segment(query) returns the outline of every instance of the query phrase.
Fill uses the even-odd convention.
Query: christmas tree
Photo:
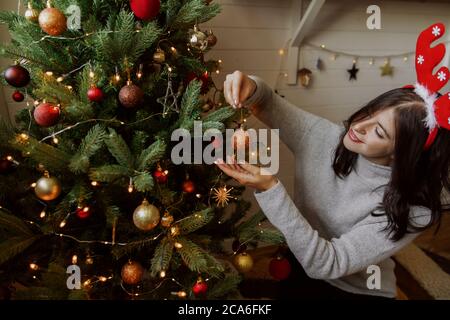
[[[200,25],[220,13],[220,6],[207,0],[33,0],[21,12],[0,12],[0,22],[8,26],[13,41],[0,47],[2,55],[16,62],[4,71],[3,84],[15,87],[13,99],[28,104],[16,116],[16,125],[0,120],[0,286],[2,293],[16,299],[138,299],[223,298],[238,297],[239,272],[251,270],[251,256],[245,252],[246,245],[260,242],[281,243],[284,238],[276,231],[262,228],[263,214],[259,212],[248,219],[243,219],[251,204],[241,197],[244,187],[231,184],[213,164],[173,164],[171,151],[176,142],[170,140],[175,129],[193,130],[195,120],[202,121],[203,129],[215,128],[221,131],[240,124],[243,116],[224,103],[223,95],[210,76],[220,68],[220,61],[205,60],[205,55],[218,41],[212,31],[202,32]],[[234,257],[225,248],[225,239],[233,240]],[[236,269],[228,261],[237,260]]]

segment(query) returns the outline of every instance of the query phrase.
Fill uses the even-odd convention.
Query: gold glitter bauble
[[[35,192],[36,196],[42,200],[46,201],[50,201],[55,199],[60,195],[61,191],[61,185],[58,179],[54,177],[41,177],[36,183]]]
[[[244,273],[249,272],[253,267],[253,260],[251,256],[245,252],[236,255],[234,259],[234,264],[238,270],[239,272]]]
[[[31,4],[32,3],[28,3],[28,7],[24,14],[24,16],[28,21],[33,22],[37,22],[39,17],[39,12],[38,10],[33,8]]]
[[[165,61],[165,52],[161,49],[159,48],[158,47],[156,51],[153,55],[153,60],[158,63],[164,63]]]
[[[129,261],[129,262],[125,264],[122,268],[121,273],[121,277],[123,282],[129,285],[135,285],[142,281],[144,274],[144,269],[140,263],[135,261]]]
[[[121,89],[119,93],[119,100],[122,105],[127,108],[132,108],[136,107],[141,103],[143,99],[144,93],[141,88],[136,85],[130,83],[123,87]]]
[[[67,29],[67,24],[65,15],[59,10],[55,8],[46,8],[41,11],[38,18],[39,24],[42,30],[48,34],[53,36],[57,36],[63,34]]]
[[[148,203],[148,202],[145,198],[141,205],[136,208],[133,214],[133,221],[136,227],[142,230],[146,231],[151,230],[157,226],[160,220],[160,213],[157,207],[153,205]]]
[[[166,211],[161,219],[161,225],[166,228],[170,227],[174,220],[174,218],[170,213]]]

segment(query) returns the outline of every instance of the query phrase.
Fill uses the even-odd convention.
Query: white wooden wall
[[[414,56],[410,55],[408,61],[404,62],[402,57],[390,60],[394,70],[393,77],[381,77],[380,66],[384,63],[384,59],[376,59],[371,67],[368,59],[359,59],[357,63],[359,70],[356,81],[350,82],[347,70],[352,66],[353,57],[339,57],[333,62],[329,54],[305,45],[300,46],[299,68],[306,67],[313,71],[313,80],[310,88],[303,88],[300,84],[292,86],[286,84],[285,78],[287,54],[280,56],[278,50],[286,46],[298,21],[299,12],[305,12],[310,1],[286,0],[214,0],[222,5],[222,13],[204,25],[204,29],[211,28],[218,37],[218,44],[207,56],[223,60],[222,74],[214,75],[217,84],[223,83],[226,74],[238,69],[246,73],[258,75],[293,103],[306,110],[339,123],[363,105],[383,92],[415,81],[414,64]],[[415,44],[418,33],[424,28],[435,22],[442,22],[447,25],[446,41],[450,41],[450,3],[440,2],[389,1],[327,0],[318,15],[312,29],[303,43],[325,44],[327,48],[361,55],[370,54],[377,55],[396,54],[415,50]],[[282,145],[280,157],[281,168],[279,176],[290,193],[293,189],[293,180],[292,169],[294,165],[293,156],[286,147]],[[381,7],[381,30],[368,30],[366,26],[367,15],[366,10],[371,3]],[[265,126],[252,117],[249,122],[253,128],[261,128]],[[324,69],[320,71],[316,69],[316,60],[320,57],[324,64]]]

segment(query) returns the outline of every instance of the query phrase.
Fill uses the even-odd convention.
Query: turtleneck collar
[[[372,181],[376,183],[386,183],[391,179],[392,168],[389,166],[380,165],[370,161],[360,154],[359,153],[355,166],[355,170],[358,175],[366,180]]]

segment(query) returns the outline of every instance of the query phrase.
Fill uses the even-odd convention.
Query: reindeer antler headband
[[[450,93],[447,93],[437,98],[437,91],[444,87],[448,81],[450,73],[448,67],[442,67],[433,75],[433,70],[439,62],[443,59],[446,50],[445,45],[441,43],[431,48],[431,43],[442,36],[445,31],[445,26],[441,23],[436,23],[421,32],[418,38],[416,46],[416,57],[415,64],[417,77],[417,81],[415,85],[408,85],[404,87],[414,88],[414,92],[420,96],[424,100],[427,110],[427,115],[424,120],[425,126],[429,129],[429,134],[423,150],[426,150],[431,146],[435,139],[439,128],[440,127],[450,130]]]

